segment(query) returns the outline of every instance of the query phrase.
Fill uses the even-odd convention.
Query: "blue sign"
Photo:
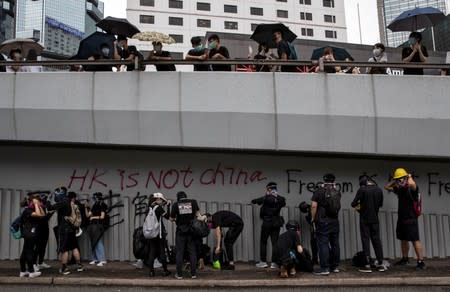
[[[85,34],[82,32],[76,29],[58,21],[52,18],[46,16],[46,23],[53,27],[58,28],[70,34],[74,35],[78,37],[83,38]]]

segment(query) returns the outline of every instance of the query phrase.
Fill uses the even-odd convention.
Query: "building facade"
[[[300,38],[346,42],[347,36],[344,5],[344,1],[332,0],[258,0],[247,1],[225,0],[198,0],[194,1],[188,0],[166,0],[162,1],[146,0],[128,0],[127,7],[127,17],[129,21],[138,26],[141,31],[158,31],[171,35],[178,43],[169,47],[172,52],[185,53],[191,48],[190,39],[194,36],[205,36],[206,31],[246,34],[251,34],[259,23],[272,23],[281,22],[288,26]],[[141,42],[137,45],[143,50],[152,50],[151,43]]]
[[[14,38],[14,32],[15,10],[15,0],[2,0],[4,1],[0,1],[0,43],[8,39]]]
[[[428,7],[430,6],[441,10],[444,14],[448,14],[450,7],[450,0],[377,0],[380,34],[380,38],[382,42],[391,47],[397,47],[404,43],[408,39],[409,32],[392,32],[387,27],[390,23],[404,11],[418,7]]]
[[[76,54],[80,40],[87,34],[91,33],[96,30],[95,23],[103,18],[103,3],[96,0],[78,0],[74,1],[54,0],[17,0],[16,37],[27,38],[33,38],[39,41],[47,51],[63,55],[72,55]]]

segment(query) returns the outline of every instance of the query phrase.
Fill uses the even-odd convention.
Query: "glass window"
[[[209,3],[201,2],[197,2],[197,10],[204,11],[211,11],[211,4]]]
[[[334,2],[334,0],[323,0],[323,6],[326,7],[334,8],[335,7]]]
[[[287,2],[287,0],[276,0],[276,2]]]
[[[179,17],[169,17],[169,25],[182,26],[183,26],[183,18]]]
[[[169,36],[173,38],[176,42],[177,43],[183,43],[183,35],[175,34],[169,34]]]
[[[330,23],[336,23],[336,17],[333,15],[324,15],[324,21]]]
[[[312,13],[305,12],[301,12],[300,14],[300,18],[301,20],[305,20],[312,21]]]
[[[224,23],[224,28],[226,29],[233,30],[237,30],[238,28],[238,22],[226,21]]]
[[[301,32],[302,36],[307,36],[312,37],[314,36],[314,32],[313,29],[309,28],[301,28]]]
[[[183,7],[183,1],[179,0],[169,0],[169,8],[171,8],[182,9]]]
[[[140,0],[140,5],[143,6],[155,6],[154,1],[155,0]]]
[[[211,20],[203,19],[197,19],[197,27],[201,27],[210,28],[211,26]]]
[[[154,24],[155,23],[155,19],[153,15],[140,15],[140,23]]]
[[[235,5],[224,5],[224,12],[227,13],[237,13],[237,6]]]
[[[253,15],[263,16],[263,8],[254,7],[250,7],[250,14]]]
[[[288,18],[288,11],[284,10],[277,10],[277,17],[282,18]]]
[[[337,33],[336,31],[326,30],[325,31],[325,37],[328,38],[337,38]]]
[[[299,0],[299,4],[310,5],[311,5],[311,0]]]
[[[255,31],[256,27],[260,24],[252,23],[251,26],[251,31]]]

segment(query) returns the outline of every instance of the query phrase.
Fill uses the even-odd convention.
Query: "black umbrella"
[[[124,35],[131,38],[135,34],[140,32],[140,30],[126,19],[122,18],[116,18],[110,16],[100,21],[95,25],[109,34],[118,35]]]
[[[317,60],[324,55],[323,54],[323,53],[325,49],[329,47],[333,49],[333,53],[335,60],[340,61],[344,61],[345,59],[350,57],[351,59],[351,56],[347,51],[346,49],[339,47],[330,46],[327,46],[315,49],[314,50],[312,54],[311,59],[312,60]]]
[[[409,10],[403,12],[390,23],[387,28],[394,32],[403,31],[416,31],[419,29],[430,27],[435,25],[445,19],[445,15],[438,9],[431,7],[426,7],[422,8],[416,8]]]
[[[297,37],[297,35],[291,31],[288,27],[281,23],[277,23],[273,24],[259,24],[250,38],[251,39],[259,43],[266,43],[269,48],[273,48],[277,47],[274,38],[273,33],[278,31],[282,33],[283,37],[283,40],[290,42],[294,41]]]
[[[102,32],[95,32],[81,41],[79,47],[78,52],[75,59],[88,59],[89,57],[101,54],[101,46],[105,44],[109,46],[110,50],[110,58],[113,58],[114,50],[114,43],[115,39],[114,35],[107,34]]]

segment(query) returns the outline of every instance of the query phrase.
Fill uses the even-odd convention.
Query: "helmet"
[[[397,168],[394,172],[393,179],[397,179],[408,176],[408,175],[407,171],[403,168]]]
[[[289,220],[286,224],[285,226],[287,230],[294,231],[298,231],[300,230],[300,226],[298,222],[294,220]]]
[[[327,183],[333,183],[335,180],[335,175],[331,173],[328,173],[324,175],[323,178],[324,182]]]
[[[310,207],[312,207],[304,201],[300,203],[299,208],[302,213],[308,213],[310,211]]]

